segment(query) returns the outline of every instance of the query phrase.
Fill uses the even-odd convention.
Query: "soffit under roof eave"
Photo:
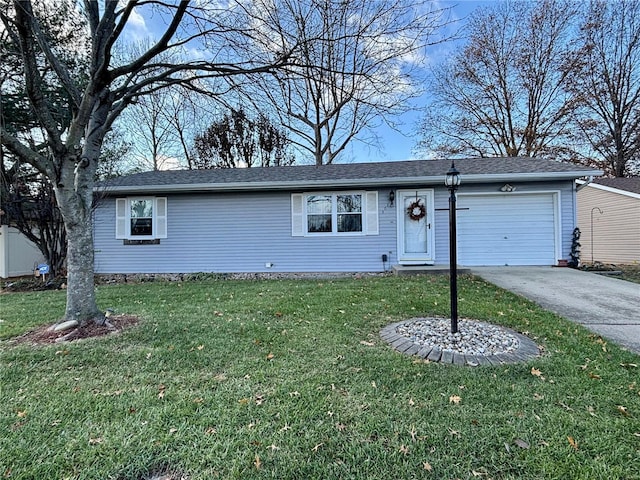
[[[119,186],[96,187],[93,191],[105,194],[175,193],[239,191],[303,190],[308,189],[331,188],[376,187],[382,186],[433,185],[444,186],[444,175],[436,176],[412,177],[389,177],[374,179],[367,178],[330,180],[321,180],[258,182],[199,183],[182,184]],[[519,173],[489,174],[461,174],[462,185],[466,184],[490,183],[508,181],[512,182],[566,180],[572,180],[589,175],[598,176],[604,174],[600,171],[586,171]]]

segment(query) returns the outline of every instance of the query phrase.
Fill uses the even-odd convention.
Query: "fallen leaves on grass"
[[[375,346],[375,343],[373,342],[362,340],[361,339],[360,344],[366,346],[371,346],[369,347]]]
[[[428,462],[423,462],[423,470],[425,470],[429,472],[431,472],[433,469],[432,465]]]
[[[531,375],[535,376],[541,379],[541,380],[545,380],[545,378],[542,374],[541,370],[538,369],[534,367],[532,367],[531,370]]]
[[[283,431],[285,432],[292,429],[291,428],[286,422],[285,425],[278,431],[283,432]]]
[[[607,342],[601,337],[594,335],[590,335],[591,338],[595,338],[595,343],[601,345],[601,348],[603,352],[607,352]]]
[[[262,463],[260,459],[259,455],[255,454],[255,459],[253,463],[256,469],[256,470],[260,470],[262,466]]]
[[[563,408],[568,411],[573,411],[573,409],[568,405],[563,402],[559,402],[559,405]]]
[[[449,398],[449,403],[458,404],[460,403],[462,399],[460,396],[456,395],[451,395]]]
[[[567,436],[567,439],[569,444],[573,449],[577,451],[579,449],[578,444],[578,442],[571,436]]]
[[[628,411],[627,407],[626,407],[622,405],[617,405],[617,409],[623,416],[628,417],[630,416],[630,413]]]
[[[519,438],[515,438],[513,442],[515,445],[523,449],[528,449],[530,448],[530,444],[524,440]]]

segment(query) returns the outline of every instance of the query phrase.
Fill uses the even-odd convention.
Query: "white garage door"
[[[458,264],[473,266],[490,265],[556,265],[556,203],[554,194],[540,194],[458,195],[458,209],[464,208],[469,210],[458,210]]]

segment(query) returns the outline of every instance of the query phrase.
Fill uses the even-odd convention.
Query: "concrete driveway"
[[[640,355],[640,284],[634,283],[568,268],[540,267],[472,267],[471,272],[498,286],[528,298],[544,308],[577,323],[602,336]]]

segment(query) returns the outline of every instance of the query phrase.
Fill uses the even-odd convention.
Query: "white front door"
[[[433,190],[398,190],[396,197],[397,201],[398,249],[398,263],[405,265],[411,265],[434,264],[434,221]]]

